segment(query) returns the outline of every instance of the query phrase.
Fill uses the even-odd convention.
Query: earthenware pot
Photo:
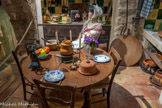
[[[43,23],[47,23],[47,16],[43,16]]]
[[[96,63],[94,61],[90,60],[83,60],[80,65],[79,68],[79,72],[84,75],[91,75],[96,73],[97,71]]]
[[[60,51],[61,54],[64,55],[69,55],[73,54],[72,42],[69,40],[63,40],[60,46],[61,46]]]
[[[140,65],[143,71],[150,74],[154,75],[154,74],[158,68],[158,67],[153,60],[149,59],[145,59],[141,64],[142,65]]]
[[[156,55],[161,61],[162,59],[162,53],[158,52],[157,51]]]
[[[156,76],[162,79],[162,73],[156,72],[155,75]]]
[[[145,59],[143,62],[145,66],[148,66],[153,67],[157,66],[153,60],[151,59]]]

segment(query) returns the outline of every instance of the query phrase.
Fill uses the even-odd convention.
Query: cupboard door
[[[48,36],[52,36],[52,26],[43,26],[44,36],[44,37]]]
[[[52,26],[52,30],[51,34],[54,36],[55,36],[55,32],[58,31],[58,37],[63,37],[63,26],[61,25],[54,25]]]
[[[110,32],[110,30],[111,26],[103,26],[104,33],[102,33],[99,39],[99,42],[102,43],[108,43],[109,45]]]
[[[84,25],[78,25],[76,28],[76,38],[78,38],[83,26]]]
[[[103,35],[103,39],[109,39],[110,35],[110,26],[103,26],[103,29],[105,33],[103,34],[101,35]]]

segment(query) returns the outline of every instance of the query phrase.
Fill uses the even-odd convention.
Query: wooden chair
[[[22,66],[21,68],[21,63],[23,60],[23,59],[22,57],[20,61],[18,58],[18,54],[19,48],[22,46],[18,46],[13,52],[12,50],[12,53],[16,62],[16,63],[18,67],[18,69],[20,74],[23,87],[24,100],[27,100],[27,93],[37,96],[38,95],[36,95],[30,91],[27,91],[26,87],[27,89],[27,86],[30,86],[32,91],[33,89],[34,91],[35,86],[34,88],[34,83],[31,82],[24,76]]]
[[[48,82],[44,82],[37,80],[33,79],[35,80],[33,80],[39,93],[39,95],[41,99],[43,108],[56,108],[54,107],[59,108],[63,108],[61,107],[65,108],[65,106],[70,106],[70,108],[74,108],[74,102],[74,100],[76,104],[76,100],[80,99],[81,100],[82,99],[84,101],[84,97],[77,97],[75,100],[76,92],[77,92],[75,87],[67,86],[63,86],[57,85],[53,83]],[[53,94],[57,94],[54,96],[48,95],[46,91],[49,90],[55,91],[51,93]],[[81,101],[80,101],[80,105],[79,105],[76,107],[75,108],[81,108],[81,105],[84,103]],[[64,99],[67,95],[71,98],[69,99]],[[62,94],[61,95],[61,96],[58,95]]]
[[[110,93],[113,81],[116,74],[116,73],[121,61],[121,58],[117,51],[112,47],[111,48],[109,52],[109,54],[113,57],[114,63],[115,63],[114,68],[111,75],[111,78],[108,77],[102,81],[96,84],[92,85],[92,88],[90,89],[102,89],[102,92],[100,93],[96,93],[91,95],[93,98],[93,96],[102,95],[104,96],[106,93],[107,97],[108,98],[100,100],[92,102],[90,103],[92,104],[99,103],[97,102],[107,101],[107,107],[109,108],[110,106]],[[107,91],[106,89],[107,87]]]

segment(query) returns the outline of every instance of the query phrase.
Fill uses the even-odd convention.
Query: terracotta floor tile
[[[158,100],[160,95],[159,93],[154,87],[150,86],[136,86],[136,89],[139,96],[144,96],[144,98],[149,99]]]
[[[23,104],[28,103],[23,100],[19,98],[13,97],[9,97],[9,98],[5,103],[5,105],[0,108],[21,108],[21,104]],[[9,106],[5,106],[8,104]],[[9,104],[10,104],[11,105],[9,105]]]
[[[113,91],[111,91],[110,100],[110,108],[117,108],[117,103],[115,89],[115,85],[117,84],[113,83],[111,90]],[[107,102],[105,101],[101,102],[95,104],[92,104],[92,108],[107,108]],[[98,96],[94,96],[90,98],[92,99],[90,100],[95,101],[103,99],[106,99],[106,94],[105,96],[99,95]],[[101,89],[94,89],[96,90],[92,90],[92,94],[93,93],[101,92]]]
[[[115,85],[117,84],[113,83],[111,89],[111,95],[116,96]]]
[[[0,79],[0,88],[9,80],[4,79]]]
[[[132,76],[128,75],[120,74],[116,74],[115,79],[114,77],[114,82],[120,84],[128,84],[133,85]]]
[[[158,92],[160,94],[162,90],[155,87],[154,87]]]
[[[118,97],[130,97],[137,96],[138,95],[136,90],[134,86],[130,85],[121,84],[117,85],[116,83],[116,92]]]
[[[153,100],[141,99],[142,103],[141,101],[143,108],[162,108],[162,106],[158,100]]]
[[[146,73],[138,66],[139,67],[127,67],[127,69],[131,75],[145,75],[150,76],[150,74]]]
[[[92,105],[91,107],[94,108],[107,108],[107,103],[108,102],[104,101],[102,102],[101,102],[93,104]],[[111,96],[110,99],[110,108],[117,108],[117,101],[115,96]],[[93,97],[95,101],[102,99],[105,99],[106,97],[107,96],[104,97],[100,95],[100,96]]]
[[[160,94],[161,91],[157,88],[153,86],[150,86],[149,75],[150,77],[150,75],[142,71],[140,67],[139,66],[131,67],[126,67],[120,66],[118,71],[115,77],[114,82],[112,86],[111,92],[110,103],[110,107],[113,108],[161,108],[162,106],[158,101]],[[23,91],[22,86],[23,85],[19,86],[17,90],[11,95],[6,102],[24,102],[23,97]],[[107,108],[107,104],[105,100],[104,102],[102,102],[95,104],[92,105],[92,108]],[[32,102],[37,103],[38,101],[39,105],[38,107],[30,107],[33,108],[37,108],[41,105],[37,97],[32,97],[30,96],[32,95],[28,95],[28,99],[29,98],[31,97]],[[93,102],[95,100],[106,98],[106,94],[104,97],[101,95],[97,96],[92,98]],[[25,107],[13,107],[16,108],[28,108],[24,106]],[[100,90],[95,90],[95,92],[98,92],[102,90]],[[5,108],[7,107],[3,107],[1,108]],[[28,88],[26,89],[31,89],[29,88]]]
[[[119,97],[118,100],[118,108],[142,108],[142,104],[140,99],[139,98],[129,97]]]
[[[139,85],[150,86],[151,85],[150,81],[150,77],[145,75],[132,75],[133,80],[135,85]]]
[[[41,100],[37,97],[35,96],[30,96],[29,100],[27,101],[31,104],[35,103],[34,104],[36,105],[32,106],[34,108],[38,108],[36,107],[41,108],[42,108]]]
[[[116,95],[115,91],[115,87],[116,83],[113,83],[111,89],[111,95],[115,96]],[[95,89],[91,90],[92,92],[93,93],[102,92],[102,89]],[[106,87],[106,89],[107,89],[107,88]]]
[[[126,69],[128,68],[124,66],[120,66],[117,71],[117,74],[130,74],[128,70]]]
[[[22,84],[21,84],[12,95],[12,97],[15,97],[23,99],[24,97],[23,92],[23,88]],[[30,87],[28,86],[27,85],[27,90],[30,91]],[[29,98],[30,94],[27,93],[27,98]]]

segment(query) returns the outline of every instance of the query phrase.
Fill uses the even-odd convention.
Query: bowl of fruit
[[[51,54],[50,53],[50,48],[46,46],[47,47],[41,48],[35,51],[36,54],[40,60],[45,60],[49,58]]]

